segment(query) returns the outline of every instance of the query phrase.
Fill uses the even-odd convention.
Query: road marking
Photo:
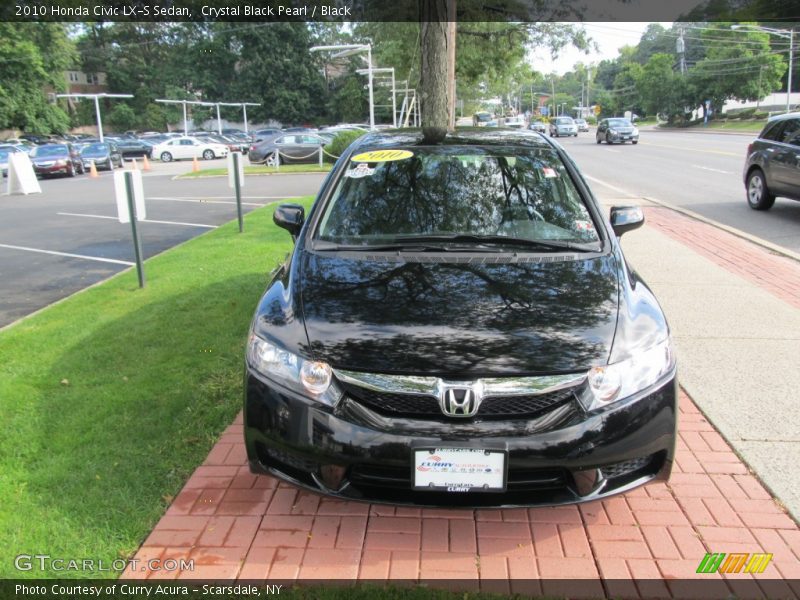
[[[5,248],[30,252],[47,254],[51,255],[95,261],[129,266],[133,266],[135,263],[127,261],[90,256],[39,249],[14,245],[0,244],[0,248]]]
[[[588,175],[584,173],[583,176],[587,179],[610,189],[614,191],[632,198],[641,198],[641,196],[633,194],[623,189]]]
[[[713,150],[707,150],[695,148],[667,145],[659,144],[655,144],[651,142],[640,142],[641,145],[651,146],[655,147],[666,148],[681,150],[686,151],[686,150],[703,153],[717,154],[726,156],[730,156],[739,157],[744,156],[740,153],[736,153],[723,151]]]
[[[172,201],[183,202],[187,202],[197,204],[220,204],[235,205],[236,201],[209,200],[204,197],[195,199],[187,198],[163,197],[147,197],[146,200]],[[262,207],[270,203],[263,203],[241,202],[242,205]],[[280,197],[284,199],[289,197]]]
[[[213,229],[216,229],[218,226],[203,224],[157,220],[144,219],[139,221],[144,223],[167,224],[198,227]],[[60,212],[57,215],[66,216],[70,216],[92,218],[106,219],[118,221],[118,217],[110,216],[87,214]]]
[[[691,165],[695,168],[696,168],[704,170],[723,174],[732,174],[732,172],[727,171],[723,170],[706,167],[698,165]]]

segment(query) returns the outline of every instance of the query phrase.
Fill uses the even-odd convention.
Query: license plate
[[[431,448],[414,450],[413,475],[414,490],[421,490],[455,492],[503,492],[506,487],[506,452],[502,451],[468,448]]]

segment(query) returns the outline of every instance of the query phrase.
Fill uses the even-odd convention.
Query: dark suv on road
[[[331,171],[307,217],[302,206],[286,204],[275,209],[273,220],[295,238],[294,252],[274,273],[252,320],[246,351],[245,440],[251,471],[276,476],[310,490],[339,497],[379,502],[453,506],[499,506],[561,504],[602,498],[669,475],[674,455],[676,431],[676,368],[667,322],[652,292],[625,261],[617,237],[644,222],[639,207],[614,207],[606,218],[576,166],[559,145],[534,132],[463,128],[439,141],[426,141],[417,130],[366,135],[350,146]]]
[[[774,204],[776,196],[786,197],[795,200],[800,200],[800,113],[791,113],[770,119],[755,141],[748,146],[747,157],[743,172],[747,200],[750,207],[756,210],[769,210]]]

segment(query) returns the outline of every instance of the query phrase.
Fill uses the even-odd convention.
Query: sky
[[[588,55],[572,47],[563,48],[556,59],[552,59],[548,50],[542,49],[532,55],[532,66],[534,70],[544,73],[555,72],[560,75],[571,70],[576,62],[582,62],[586,64],[597,63],[605,59],[615,59],[618,55],[618,49],[625,45],[634,45],[638,43],[642,34],[650,23],[644,22],[588,22],[583,24],[587,34],[597,43],[598,51],[592,50]],[[673,24],[668,22],[659,22],[664,28],[668,28]]]

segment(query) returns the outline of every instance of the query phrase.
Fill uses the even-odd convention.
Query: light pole
[[[98,135],[100,142],[104,141],[100,108],[99,105],[99,98],[133,98],[133,94],[115,94],[101,93],[99,94],[57,94],[57,97],[85,97],[94,99],[98,131]]]
[[[368,66],[367,70],[368,74],[369,102],[369,123],[371,131],[375,129],[374,114],[373,72],[371,54],[371,44],[352,44],[348,45],[315,46],[309,49],[312,52],[327,51],[340,51],[330,57],[332,58],[339,58],[366,51]]]
[[[156,99],[155,102],[169,104],[181,104],[183,108],[184,136],[188,135],[187,111],[186,107],[188,104],[206,106],[211,106],[214,104],[200,101],[178,100],[160,99]]]
[[[743,29],[748,29],[765,32],[785,39],[789,39],[789,67],[787,87],[786,113],[790,112],[790,101],[792,89],[793,53],[793,47],[794,27],[787,30],[748,24],[737,24],[730,27],[734,30]]]
[[[393,123],[393,127],[397,128],[396,107],[395,90],[396,86],[395,81],[395,68],[373,68],[371,69],[365,69],[357,70],[357,73],[362,74],[366,74],[370,71],[373,73],[390,73],[392,82],[392,105]]]

